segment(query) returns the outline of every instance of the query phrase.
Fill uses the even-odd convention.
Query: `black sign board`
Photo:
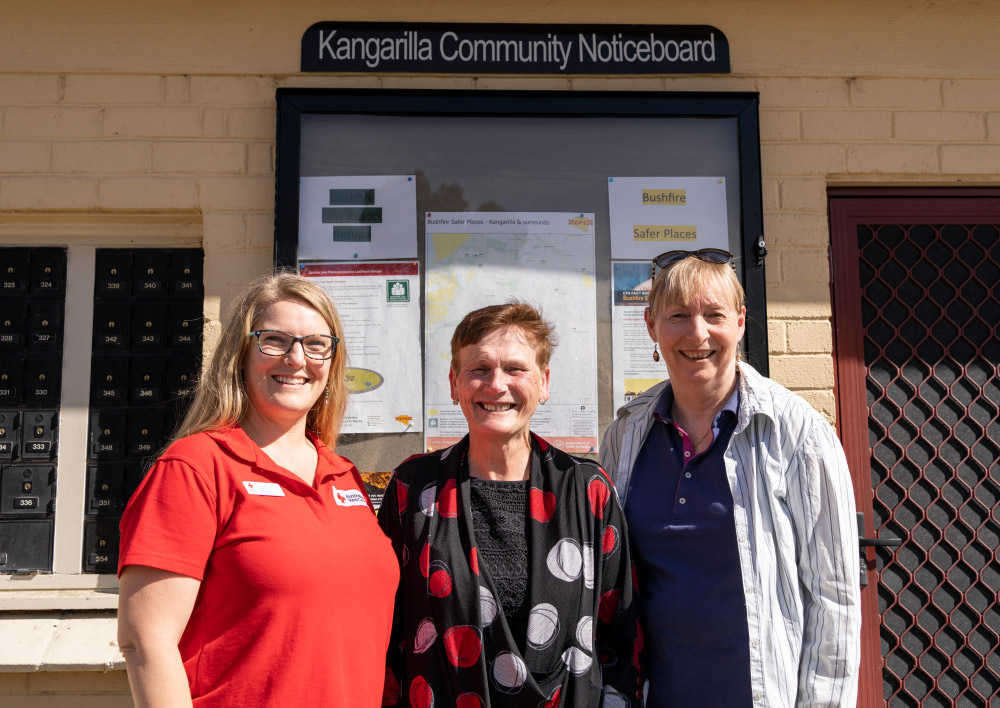
[[[730,73],[729,42],[719,29],[705,25],[572,25],[319,22],[307,29],[302,38],[302,72],[366,72],[510,74],[653,74]]]

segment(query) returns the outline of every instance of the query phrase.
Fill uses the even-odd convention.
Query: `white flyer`
[[[598,445],[595,258],[594,215],[590,213],[426,212],[426,283],[425,446],[429,452],[457,442],[469,430],[460,407],[451,403],[448,373],[451,359],[450,340],[457,325],[468,312],[484,306],[520,299],[540,308],[545,319],[554,324],[558,343],[550,362],[550,401],[536,409],[530,429],[557,447],[572,453],[595,453]]]
[[[650,261],[617,261],[612,263],[613,273],[612,301],[613,399],[615,411],[639,394],[668,377],[664,362],[655,362],[652,357],[654,344],[648,333],[643,314],[647,305],[652,272]]]
[[[330,297],[337,308],[344,331],[340,337],[348,352],[347,384],[350,394],[341,433],[382,433],[419,432],[422,428],[421,403],[420,311],[420,284],[418,263],[414,261],[391,262],[343,263],[317,262],[299,264],[299,274],[313,279]]]
[[[300,179],[298,260],[346,261],[417,257],[416,208],[416,181],[414,175],[370,176],[342,176],[304,177]]]
[[[650,260],[661,253],[671,250],[694,250],[708,247],[730,250],[725,179],[721,177],[611,177],[608,182],[609,210],[611,233],[611,255],[613,259],[641,259]]]

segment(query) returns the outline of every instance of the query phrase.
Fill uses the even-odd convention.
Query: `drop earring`
[[[456,399],[452,399],[452,405],[456,405],[455,406],[459,405],[459,401]]]
[[[658,351],[658,345],[654,343],[654,349],[652,357],[654,361],[655,362],[659,362],[660,359],[660,355]]]

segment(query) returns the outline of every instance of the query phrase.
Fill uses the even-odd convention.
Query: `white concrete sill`
[[[104,671],[123,670],[126,666],[117,644],[117,618],[114,612],[1,612],[0,617],[0,673],[17,673],[47,671]]]
[[[0,612],[11,611],[32,611],[49,610],[53,611],[76,610],[116,610],[118,599],[118,581],[115,575],[77,575],[33,574],[29,575],[0,575]]]

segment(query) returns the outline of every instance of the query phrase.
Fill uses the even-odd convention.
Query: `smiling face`
[[[521,437],[527,442],[530,420],[539,402],[548,399],[549,369],[540,370],[532,339],[517,326],[506,326],[489,331],[480,341],[463,347],[459,352],[455,368],[449,371],[452,398],[458,400],[468,423],[471,437],[499,443]]]
[[[243,374],[250,403],[246,415],[256,425],[262,424],[285,429],[304,423],[311,408],[324,392],[332,360],[318,360],[305,357],[301,343],[295,343],[287,354],[279,356],[265,355],[259,350],[256,339],[252,337],[243,361]],[[333,334],[323,317],[310,307],[297,300],[279,300],[267,308],[253,326],[254,330],[278,330],[297,336],[313,334]]]
[[[743,336],[745,324],[745,307],[735,310],[731,299],[717,281],[708,283],[687,302],[666,303],[659,307],[655,317],[647,307],[645,318],[649,335],[657,344],[675,388],[692,386],[705,387],[707,392],[725,393],[731,390],[736,374],[737,347]]]

